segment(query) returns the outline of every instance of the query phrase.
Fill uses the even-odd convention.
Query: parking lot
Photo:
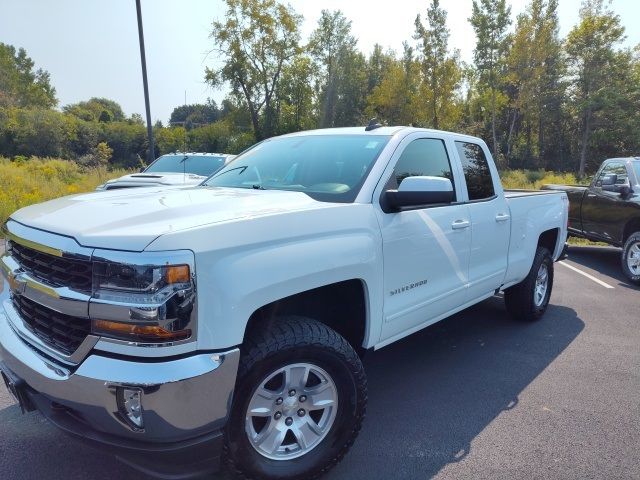
[[[571,247],[569,260],[556,264],[554,289],[547,315],[538,323],[522,324],[509,320],[500,298],[494,298],[368,356],[365,360],[369,381],[369,408],[363,431],[346,459],[325,478],[334,479],[510,478],[640,478],[640,288],[628,284],[619,267],[619,250],[606,247]],[[52,428],[37,414],[22,415],[2,386],[0,390],[0,479],[141,479],[141,475],[98,451],[89,448]]]

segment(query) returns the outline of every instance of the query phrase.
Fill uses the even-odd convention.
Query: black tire
[[[255,332],[243,345],[233,405],[225,434],[225,456],[231,471],[246,479],[313,479],[319,477],[338,463],[348,451],[359,433],[365,414],[367,399],[366,375],[360,359],[352,347],[342,336],[322,323],[303,317],[284,317],[265,330]],[[338,404],[336,416],[326,436],[311,450],[299,457],[285,460],[270,459],[258,452],[251,443],[245,430],[246,413],[253,394],[264,379],[273,372],[288,365],[302,362],[309,363],[321,368],[331,376],[338,394]]]
[[[623,272],[628,279],[632,282],[636,284],[640,284],[640,273],[635,273],[630,269],[627,261],[633,246],[640,244],[640,232],[635,232],[629,236],[624,245],[621,260],[622,268]]]
[[[531,322],[540,319],[546,311],[549,301],[553,285],[554,267],[553,260],[548,250],[543,247],[538,247],[534,259],[532,267],[526,278],[521,282],[509,288],[504,291],[505,306],[511,317],[516,320]],[[537,275],[542,265],[546,265],[548,274],[548,283],[545,295],[541,303],[537,305],[534,299]]]

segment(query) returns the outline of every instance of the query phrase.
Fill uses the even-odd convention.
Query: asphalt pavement
[[[556,264],[554,288],[549,308],[543,320],[528,325],[510,320],[498,296],[365,357],[369,383],[369,405],[365,425],[351,452],[325,479],[528,479],[547,478],[570,479],[640,479],[640,289],[627,283],[619,267],[619,250],[605,247],[571,247],[569,260]],[[145,477],[116,461],[113,457],[88,447],[57,431],[37,414],[22,415],[2,386],[0,390],[0,478],[5,480],[52,479],[103,479],[140,480]],[[211,480],[230,479],[224,472]]]

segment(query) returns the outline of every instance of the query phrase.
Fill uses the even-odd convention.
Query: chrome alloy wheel
[[[627,251],[627,255],[626,259],[627,265],[629,269],[633,275],[640,275],[640,242],[635,242],[637,243],[632,244]]]
[[[548,288],[549,280],[549,274],[547,265],[544,263],[542,263],[538,271],[535,283],[534,292],[534,303],[536,307],[543,306],[544,302]]]
[[[267,376],[256,389],[248,405],[245,421],[245,431],[252,446],[264,457],[274,460],[288,460],[302,456],[317,446],[329,432],[335,420],[338,406],[338,393],[335,383],[327,372],[320,367],[307,363],[297,363],[283,367]]]

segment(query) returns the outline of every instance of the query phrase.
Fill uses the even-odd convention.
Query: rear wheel
[[[553,260],[548,250],[543,247],[538,247],[535,255],[533,264],[529,273],[523,281],[505,290],[504,295],[506,307],[509,313],[514,319],[526,321],[532,321],[537,320],[542,317],[548,305],[552,289],[554,272],[553,267]]]
[[[364,417],[367,396],[364,369],[357,354],[344,338],[324,324],[303,317],[288,317],[282,319],[267,331],[256,332],[246,343],[240,365],[234,403],[226,431],[226,453],[228,461],[237,474],[250,479],[303,479],[316,478],[339,462],[351,446],[359,431]]]
[[[630,280],[635,283],[640,284],[640,232],[636,232],[629,236],[629,237],[625,243],[622,255],[622,269],[625,275]]]

